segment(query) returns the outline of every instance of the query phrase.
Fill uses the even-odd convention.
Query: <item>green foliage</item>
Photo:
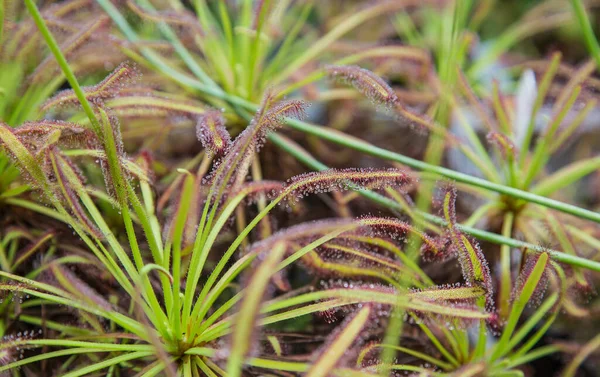
[[[302,373],[312,377],[394,375],[521,376],[525,364],[563,350],[576,355],[563,372],[570,377],[599,344],[596,336],[576,352],[558,343],[538,345],[565,316],[586,317],[592,313],[577,302],[576,292],[592,292],[599,268],[597,230],[600,214],[569,196],[566,189],[599,169],[597,154],[570,161],[555,172],[548,169],[595,109],[593,60],[571,69],[557,52],[550,60],[503,69],[503,82],[489,80],[490,72],[517,42],[557,26],[538,17],[548,11],[557,25],[571,22],[571,10],[551,1],[538,5],[476,55],[470,47],[483,23],[493,15],[494,1],[435,2],[387,1],[351,4],[341,13],[335,2],[291,1],[193,1],[188,9],[179,1],[64,1],[39,8],[33,0],[0,2],[2,54],[0,60],[0,204],[7,227],[0,230],[1,323],[0,372],[9,371],[14,376],[44,373],[49,365],[55,375],[226,376]],[[430,137],[422,160],[372,145],[353,129],[351,119],[359,113],[370,131],[380,117],[393,126],[406,121]],[[594,59],[598,47],[581,1],[573,1],[573,8]],[[442,167],[444,154],[456,152],[476,173],[460,171],[464,166]],[[348,168],[346,160],[363,167],[365,162],[347,151],[379,157],[378,168]],[[459,208],[466,194],[476,197],[474,210]],[[386,43],[392,30],[407,44]],[[294,159],[315,171],[299,174]],[[326,141],[344,147],[339,159]],[[456,259],[460,268],[452,277],[449,261]],[[307,114],[324,125],[306,123]],[[333,170],[321,161],[343,166]],[[435,184],[439,178],[455,181]]]

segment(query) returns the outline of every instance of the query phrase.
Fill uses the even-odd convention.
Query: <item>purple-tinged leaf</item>
[[[245,197],[246,202],[249,204],[254,202],[259,199],[262,195],[267,194],[273,196],[275,196],[282,191],[284,187],[284,183],[278,181],[262,180],[260,181],[254,181],[243,184],[234,195],[237,195],[243,192]]]
[[[430,238],[430,242],[424,242],[421,246],[420,252],[424,260],[430,262],[443,262],[455,256],[455,253],[452,246],[452,242],[451,238],[444,235],[439,237],[434,238]]]
[[[448,224],[448,233],[462,269],[463,275],[468,284],[472,285],[475,284],[484,288],[488,296],[488,303],[490,303],[493,290],[490,271],[482,251],[476,241],[462,233],[456,226],[456,189],[449,187],[445,189],[443,204],[443,208],[444,216]]]
[[[55,277],[64,289],[83,301],[93,306],[96,306],[110,312],[113,309],[111,304],[101,295],[98,292],[68,269],[57,263],[52,263],[50,267]]]
[[[268,129],[273,130],[281,125],[287,117],[301,119],[306,116],[306,108],[308,107],[307,103],[301,100],[288,100],[286,101],[281,101],[274,104],[265,112],[263,121]]]
[[[225,120],[221,111],[212,109],[214,110],[208,110],[202,115],[198,117],[196,127],[196,134],[199,140],[205,149],[211,153],[218,156],[223,155],[229,147],[231,143],[231,138],[225,127]]]
[[[209,200],[213,202],[219,202],[224,194],[225,187],[229,186],[231,190],[236,191],[245,180],[251,163],[255,154],[260,150],[270,132],[281,126],[285,117],[295,116],[303,113],[306,106],[304,102],[296,100],[279,102],[273,105],[273,96],[268,94],[265,98],[261,107],[246,129],[234,140],[224,157],[215,166],[209,178],[212,182],[213,191]]]
[[[527,301],[527,305],[536,305],[540,303],[543,297],[545,291],[548,285],[548,269],[544,267],[542,273],[537,277],[531,277],[532,273],[538,264],[540,263],[546,266],[548,255],[545,253],[528,253],[524,266],[523,266],[515,283],[511,297],[511,301],[513,301],[523,294],[524,287],[527,286],[531,292]]]
[[[506,347],[516,328],[520,318],[526,306],[530,304],[532,299],[535,301],[540,298],[534,295],[541,295],[540,291],[545,289],[547,281],[547,272],[549,261],[549,254],[546,252],[532,254],[522,270],[513,290],[512,305],[504,330],[491,356],[492,360],[494,360],[501,356],[505,351]]]
[[[80,202],[79,196],[79,192],[85,190],[83,185],[82,176],[74,164],[60,153],[56,148],[50,148],[47,153],[47,157],[51,164],[62,197],[65,201],[68,207],[77,218],[87,232],[97,237],[102,238],[102,234],[98,229],[93,221],[89,218],[87,213]]]
[[[361,224],[368,226],[368,229],[372,231],[376,235],[383,235],[395,239],[402,237],[409,233],[412,233],[419,237],[428,250],[431,250],[441,254],[439,243],[424,233],[416,229],[407,223],[394,218],[370,217],[365,217],[360,219]]]
[[[86,98],[91,102],[97,105],[102,104],[106,99],[114,97],[124,88],[134,80],[138,75],[136,69],[127,63],[123,63],[98,84],[88,87],[83,88]],[[60,92],[51,98],[42,105],[41,110],[46,111],[57,106],[72,105],[79,105],[79,101],[73,90],[65,90]]]
[[[329,219],[325,220],[304,223],[286,228],[277,232],[268,238],[253,244],[248,251],[248,253],[258,253],[271,248],[277,243],[281,242],[288,243],[295,242],[300,244],[303,240],[305,241],[312,240],[324,235],[348,226],[354,223],[356,221],[349,219]]]
[[[98,146],[99,142],[91,130],[85,128],[75,123],[61,121],[59,120],[40,120],[42,121],[27,122],[14,129],[14,133],[31,152],[35,154],[42,154],[45,149],[53,145],[70,148],[77,148],[86,147],[90,148]]]
[[[24,348],[27,348],[26,341],[36,338],[41,334],[42,330],[30,330],[20,331],[16,333],[5,333],[5,334],[0,341],[0,366],[6,366],[23,358],[23,352]]]
[[[486,137],[489,142],[497,147],[500,151],[505,159],[511,158],[515,157],[517,153],[516,148],[514,144],[510,138],[503,134],[498,132],[492,131]]]
[[[30,178],[29,182],[32,186],[45,189],[49,184],[40,159],[33,155],[14,132],[13,128],[1,122],[0,123],[0,147],[22,168],[21,172]]]
[[[331,169],[319,172],[306,173],[295,176],[286,182],[286,186],[284,192],[292,202],[298,201],[308,194],[323,193],[334,191],[342,191],[357,188],[364,188],[375,189],[384,187],[401,186],[411,181],[410,178],[406,173],[401,170],[392,168],[388,169]]]
[[[398,98],[392,88],[382,79],[370,71],[357,66],[340,66],[330,65],[325,67],[327,74],[331,77],[351,85],[368,98],[375,103],[390,107],[398,104]]]

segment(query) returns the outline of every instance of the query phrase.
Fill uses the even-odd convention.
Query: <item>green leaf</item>
[[[244,362],[244,358],[250,350],[256,318],[266,290],[270,280],[285,252],[287,248],[284,243],[277,243],[254,272],[247,285],[246,294],[241,304],[239,311],[242,315],[238,315],[234,325],[233,342],[232,347],[227,364],[227,372],[229,377],[237,377],[241,376],[242,366]]]
[[[496,360],[505,349],[517,325],[519,319],[525,307],[529,302],[534,293],[538,287],[544,273],[545,273],[549,257],[547,253],[541,253],[530,257],[535,258],[533,267],[524,268],[522,272],[519,280],[515,286],[517,290],[513,304],[506,324],[504,330],[500,339],[492,351],[491,360]]]
[[[306,377],[327,377],[339,361],[353,344],[365,326],[372,311],[371,307],[365,306],[356,314],[352,318],[339,333],[333,335],[331,343],[327,344],[323,351],[307,372]]]
[[[33,156],[25,146],[13,132],[11,127],[0,121],[0,139],[2,147],[8,151],[13,158],[31,177],[33,181],[30,183],[41,188],[46,192],[49,184],[42,169],[40,161]]]

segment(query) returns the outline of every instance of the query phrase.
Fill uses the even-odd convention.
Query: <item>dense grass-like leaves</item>
[[[560,62],[560,57],[507,67],[547,42],[537,40],[527,49],[516,48],[503,57],[516,41],[567,23],[571,16],[564,7],[546,1],[505,32],[495,35],[498,21],[478,30],[493,10],[493,2],[386,1],[364,4],[304,1],[181,2],[78,0],[44,3],[41,11],[34,0],[0,2],[0,292],[0,336],[0,371],[26,375],[211,376],[306,375],[310,377],[379,376],[401,374],[512,377],[530,369],[522,366],[557,351],[576,349],[547,342],[546,334],[565,314],[590,318],[594,313],[575,299],[574,290],[590,291],[596,279],[584,269],[598,270],[596,228],[583,219],[599,222],[593,192],[582,206],[580,188],[566,188],[599,169],[598,158],[575,145],[583,160],[563,163],[570,145],[591,130],[589,117],[595,110],[598,84],[591,59],[576,68]],[[441,186],[441,217],[428,212],[438,176],[457,180],[456,189]],[[594,338],[577,355],[565,372],[570,376],[599,343]],[[593,41],[582,5],[574,1],[589,46]],[[361,94],[386,111],[377,115],[355,101]],[[401,125],[409,123],[421,126],[427,146]],[[328,77],[353,89],[318,81]],[[361,139],[387,144],[389,151]],[[382,160],[366,159],[349,148]],[[303,97],[316,103],[310,112]],[[422,156],[423,161],[402,154]]]

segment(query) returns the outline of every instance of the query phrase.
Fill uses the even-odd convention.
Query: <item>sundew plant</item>
[[[598,13],[591,1],[533,1],[529,4],[481,1],[141,0],[0,1],[0,374],[10,376],[179,376],[190,377],[295,376],[586,376],[594,374],[600,349],[596,287],[600,270],[600,147],[596,115],[600,50],[591,22]]]

